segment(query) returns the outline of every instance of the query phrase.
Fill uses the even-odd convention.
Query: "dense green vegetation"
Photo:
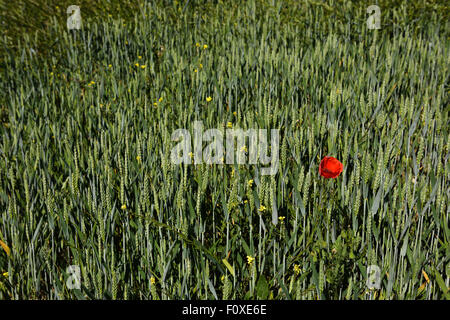
[[[381,30],[367,29],[366,1],[152,1],[146,4],[133,1],[104,1],[94,7],[87,1],[81,1],[82,30],[67,30],[66,2],[36,1],[1,2],[0,83],[0,299],[449,299],[449,138],[448,97],[449,35],[448,8],[439,1],[412,3],[405,1],[381,1]],[[260,176],[260,165],[174,165],[170,159],[173,132],[180,128],[192,129],[195,120],[202,120],[204,128],[280,129],[280,164],[276,175]],[[344,164],[344,171],[337,179],[325,179],[317,174],[320,161],[325,155],[336,157]],[[380,266],[380,289],[367,288],[367,267]],[[68,289],[69,265],[81,268],[81,289]]]

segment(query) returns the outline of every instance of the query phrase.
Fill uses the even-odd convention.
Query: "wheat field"
[[[106,12],[90,15],[81,4],[82,29],[68,31],[66,6],[61,5],[46,18],[45,31],[26,31],[16,38],[3,34],[0,86],[0,299],[309,299],[450,299],[449,192],[449,34],[448,9],[429,0],[428,16],[420,16],[407,1],[381,1],[381,29],[367,29],[367,3],[346,1],[248,1],[170,1],[138,2],[128,18]],[[261,164],[174,164],[170,157],[173,146],[172,133],[181,127],[193,133],[194,121],[201,121],[205,129],[278,129],[280,134],[278,171],[273,175],[260,175]],[[333,156],[343,163],[343,172],[334,180],[319,176],[319,163],[324,156]],[[379,287],[368,287],[368,266],[379,267]],[[71,288],[72,270],[80,270],[80,287]]]

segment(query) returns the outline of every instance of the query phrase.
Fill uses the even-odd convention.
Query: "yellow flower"
[[[255,258],[250,256],[247,256],[247,263],[250,265],[252,265],[253,261],[254,263]]]
[[[264,207],[266,206],[260,205],[260,209],[259,207],[258,211],[262,212],[266,210],[268,208]]]
[[[203,49],[207,49],[208,47],[205,43],[203,46]]]
[[[0,245],[4,250],[9,257],[10,254],[10,249],[6,243],[4,243],[1,239],[0,241]]]
[[[109,64],[108,67],[111,68],[112,68],[112,64]]]
[[[252,187],[253,181],[254,183],[253,179],[252,179],[248,181],[248,186],[251,187]]]
[[[294,264],[294,271],[296,275],[299,275],[301,271],[301,269],[299,265],[298,264]]]
[[[51,71],[50,76],[53,76],[55,74],[52,72]]]
[[[243,146],[240,150],[242,152],[247,152],[248,151],[246,147],[247,146]]]
[[[203,66],[200,62],[199,66],[201,70],[203,67]]]
[[[233,113],[234,116],[237,116],[237,112],[235,110]]]
[[[232,123],[230,122],[228,122],[227,125],[228,128],[232,128]]]
[[[196,46],[196,47],[200,47],[200,45],[197,41]]]
[[[135,66],[138,67],[139,67],[139,63],[136,63]]]
[[[127,208],[126,204],[123,204],[121,207],[122,210],[125,210]]]
[[[163,100],[163,98],[161,97],[157,100],[160,102],[164,101]]]
[[[151,276],[150,281],[153,286],[156,282],[156,281],[155,277]]]
[[[212,96],[211,98],[210,96],[206,98],[206,101],[209,102],[212,100]]]
[[[146,68],[146,65],[141,65],[141,68],[144,69]]]
[[[138,156],[136,158],[139,163],[141,159],[141,158],[142,157]]]
[[[285,216],[280,216],[279,219],[282,223],[285,219]]]
[[[4,272],[2,275],[6,278],[9,276],[8,272]]]
[[[225,278],[225,276],[223,274],[221,277],[221,281],[223,282]]]
[[[128,41],[125,41],[125,44],[128,45]],[[126,24],[125,24],[122,26],[126,26]]]
[[[423,269],[422,272],[422,273],[424,277],[428,284],[430,282],[429,278],[427,274]]]
[[[142,56],[138,56],[138,59],[142,59]]]
[[[158,103],[156,102],[155,101],[153,105],[156,107],[157,107]]]

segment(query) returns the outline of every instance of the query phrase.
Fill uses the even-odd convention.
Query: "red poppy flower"
[[[338,177],[343,170],[343,165],[340,161],[333,157],[331,157],[325,156],[320,163],[319,168],[319,174],[324,177],[327,178],[334,178]]]

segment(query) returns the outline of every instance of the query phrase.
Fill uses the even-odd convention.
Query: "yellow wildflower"
[[[208,47],[205,43],[203,46],[203,49],[207,49]]]
[[[232,128],[232,123],[230,122],[228,122],[227,125],[228,128]]]
[[[285,216],[280,216],[279,218],[280,222],[283,222],[285,220]]]
[[[112,64],[109,64],[108,67],[111,68],[112,68]]]
[[[141,158],[142,157],[138,156],[136,158],[139,163],[141,159]]]
[[[141,68],[144,69],[146,68],[146,65],[141,65]]]
[[[138,56],[138,59],[142,59],[142,56]]]
[[[299,265],[298,264],[294,264],[294,271],[296,275],[299,275],[301,271],[301,269]]]
[[[200,47],[200,43],[197,42],[196,45],[196,47]]]
[[[211,98],[210,96],[206,98],[206,101],[209,102],[212,100],[212,96]]]
[[[2,275],[6,278],[9,276],[8,272],[4,272]]]
[[[260,205],[260,209],[259,207],[258,211],[262,212],[266,210],[268,208],[264,207],[266,206]]]
[[[121,207],[122,210],[125,210],[127,208],[126,204],[123,204]]]
[[[250,265],[252,265],[255,259],[254,257],[248,256],[247,257],[247,263]]]
[[[163,98],[161,97],[157,100],[160,102],[164,101],[163,100]]]
[[[155,277],[151,276],[150,281],[153,286],[156,282],[156,281]]]
[[[252,187],[254,181],[252,180],[254,179],[252,179],[248,181],[248,186],[251,187]]]
[[[136,63],[135,66],[138,67],[139,67],[139,63]]]

